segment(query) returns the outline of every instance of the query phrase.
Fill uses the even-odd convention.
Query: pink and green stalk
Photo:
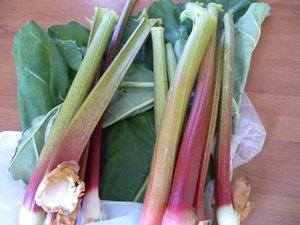
[[[234,31],[233,18],[231,13],[226,13],[224,17],[224,23],[225,27],[224,36],[224,48],[223,71],[221,93],[220,102],[219,123],[217,141],[216,163],[215,186],[216,212],[218,225],[235,225],[239,224],[238,216],[235,210],[233,209],[231,191],[231,150],[232,128],[232,109],[233,87],[233,82],[234,76],[233,72],[234,60]]]
[[[153,57],[154,79],[154,101],[155,121],[156,133],[161,125],[161,120],[164,112],[166,100],[168,89],[167,72],[166,59],[164,39],[164,28],[160,27],[154,27],[151,31],[152,42],[153,52]],[[139,201],[145,192],[147,185],[149,177],[147,176],[144,183],[136,195],[134,199],[135,202]]]
[[[207,206],[204,198],[204,194],[209,163],[214,141],[216,126],[218,114],[221,83],[222,73],[223,68],[222,65],[223,61],[222,54],[222,50],[223,42],[221,41],[218,45],[216,61],[216,71],[213,97],[212,102],[212,109],[210,121],[206,140],[205,147],[201,156],[201,160],[198,177],[196,192],[194,198],[194,206],[196,209],[197,220],[205,225],[205,221],[209,221],[207,213]]]
[[[77,112],[60,141],[56,146],[47,170],[47,174],[40,184],[36,193],[35,199],[37,203],[42,206],[45,211],[55,211],[67,214],[73,212],[79,200],[82,196],[82,183],[78,177],[78,162],[87,143],[100,118],[106,109],[116,90],[117,90],[130,66],[142,45],[145,41],[154,25],[160,22],[160,20],[149,19],[145,11],[140,17],[140,23],[127,42],[102,76]],[[65,199],[62,193],[66,192]]]
[[[188,225],[194,225],[196,221],[196,214],[193,205],[194,197],[196,188],[199,169],[202,163],[207,163],[200,160],[205,154],[205,145],[210,122],[212,109],[215,78],[215,54],[216,46],[217,24],[214,25],[212,37],[203,59],[198,78],[195,97],[183,136],[180,148],[173,179],[169,201],[163,219],[163,225],[179,225],[183,224]],[[207,8],[210,14],[216,18],[218,18],[218,14],[221,9],[221,6],[214,3],[210,3]],[[206,173],[203,173],[204,177],[204,181],[205,183]],[[207,167],[202,169],[207,171]]]
[[[83,199],[82,206],[83,223],[100,221],[106,219],[107,217],[101,206],[99,196],[100,163],[101,142],[102,130],[102,119],[100,119],[90,139],[90,145],[88,163],[87,172],[85,180],[86,186],[86,193]],[[127,0],[123,10],[117,24],[108,48],[108,54],[104,63],[104,71],[108,67],[115,57],[119,48],[120,43],[123,32],[132,10],[136,0]]]
[[[172,179],[175,160],[177,149],[179,142],[190,95],[204,54],[217,22],[216,18],[210,15],[206,9],[202,8],[202,4],[196,3],[188,3],[185,10],[181,13],[181,20],[187,17],[192,19],[194,24],[193,29],[188,39],[177,67],[175,76],[168,93],[167,101],[160,128],[156,139],[147,189],[140,222],[140,225],[161,225],[165,209],[168,201]]]
[[[98,28],[93,41],[90,45],[70,89],[48,138],[42,150],[41,155],[27,187],[22,207],[20,213],[19,222],[21,225],[26,224],[42,224],[45,218],[45,212],[40,207],[36,205],[34,197],[38,186],[44,176],[48,166],[53,149],[53,146],[56,146],[70,122],[72,118],[81,105],[88,94],[92,86],[104,53],[107,44],[113,31],[113,29],[117,20],[117,16],[114,11],[103,9],[98,9],[99,17],[101,21]]]

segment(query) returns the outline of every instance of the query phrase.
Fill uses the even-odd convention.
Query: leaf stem
[[[230,180],[231,174],[230,167],[231,169],[231,150],[232,128],[232,114],[233,82],[234,76],[233,72],[234,60],[234,30],[233,17],[231,13],[226,13],[224,17],[225,32],[224,35],[224,48],[223,71],[221,92],[220,105],[219,122],[217,142],[216,165],[216,169],[215,194],[217,210],[217,220],[219,225],[235,224],[239,224],[237,215],[232,206],[231,191],[231,184]]]
[[[177,61],[173,47],[171,43],[166,43],[165,47],[166,51],[167,67],[168,72],[168,76],[170,87],[176,73]]]
[[[155,122],[156,132],[159,129],[165,108],[167,92],[168,90],[167,72],[165,52],[164,35],[164,28],[160,27],[153,27],[151,31],[153,50],[153,57],[154,79],[154,106],[155,118]]]

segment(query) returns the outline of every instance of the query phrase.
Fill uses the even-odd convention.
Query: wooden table
[[[263,152],[252,161],[237,170],[237,175],[246,175],[250,177],[253,185],[252,198],[256,204],[255,210],[243,224],[248,225],[300,225],[300,0],[265,0],[271,5],[272,14],[264,24],[261,38],[254,55],[247,87],[247,92],[254,104],[266,128],[268,135]],[[17,0],[0,0],[0,7],[0,109],[0,130],[20,130],[16,97],[16,76],[11,51],[13,37],[26,20],[32,19],[45,28],[53,24],[65,23],[72,19],[87,24],[84,17],[93,15],[93,6],[97,5],[120,10],[125,0],[46,0],[42,1],[36,0],[25,1]],[[134,12],[150,3],[146,0],[139,0]]]

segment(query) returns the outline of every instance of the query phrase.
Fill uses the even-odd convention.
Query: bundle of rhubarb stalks
[[[176,5],[166,0],[154,1],[148,12],[144,10],[136,17],[129,18],[136,0],[127,0],[120,16],[112,10],[95,7],[94,17],[89,21],[91,25],[90,31],[79,24],[72,23],[50,28],[47,34],[31,20],[24,26],[14,40],[14,53],[19,81],[18,86],[19,107],[24,131],[10,169],[15,178],[21,178],[28,184],[20,215],[20,224],[76,224],[80,220],[81,224],[109,219],[101,205],[99,191],[104,198],[110,198],[107,189],[113,193],[110,200],[144,201],[140,222],[141,225],[179,225],[210,224],[214,218],[208,213],[213,207],[218,225],[234,225],[245,219],[253,207],[253,203],[249,201],[250,187],[248,178],[240,178],[232,183],[232,164],[231,143],[235,130],[241,98],[245,86],[248,69],[236,70],[237,56],[242,60],[248,57],[240,53],[240,43],[257,43],[260,32],[260,25],[269,13],[269,7],[263,3],[255,3],[250,6],[253,1],[223,1],[223,5],[212,2],[205,4],[194,2]],[[141,142],[126,148],[126,141],[119,143],[118,135],[124,135],[134,129],[135,137],[142,139],[153,123],[153,143],[147,144],[151,152],[134,153],[127,167],[117,163],[109,168],[108,162],[119,153],[113,149],[127,149],[126,157],[141,146]],[[141,90],[150,90],[150,98],[129,109],[124,113],[117,109],[118,121],[112,121],[112,109],[123,107],[118,99],[130,94],[136,98],[142,98]],[[207,182],[214,179],[214,189],[215,203],[207,202],[204,195]],[[258,20],[239,36],[233,23],[238,20],[243,25]],[[146,154],[150,154],[148,162],[134,169],[130,166],[144,160]],[[138,127],[136,118],[144,115],[144,126]],[[131,179],[120,181],[123,173],[130,174]],[[118,133],[121,122],[127,124],[122,133]],[[259,29],[259,34],[252,37],[253,27]],[[112,182],[114,168],[119,178]],[[127,197],[116,197],[121,189]],[[39,123],[34,118],[46,113]],[[151,74],[149,80],[138,77]],[[154,114],[145,117],[154,107]],[[143,176],[138,175],[141,167],[144,172]],[[117,157],[120,163],[122,159],[121,152]],[[131,184],[127,191],[124,182]],[[138,179],[134,186],[131,180]],[[243,75],[237,73],[247,70]],[[248,65],[251,59],[252,45]]]

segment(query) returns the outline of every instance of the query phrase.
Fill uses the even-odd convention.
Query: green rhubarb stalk
[[[217,141],[216,164],[215,188],[216,210],[217,220],[219,225],[235,225],[239,224],[238,216],[235,210],[233,209],[231,191],[231,151],[232,129],[232,111],[233,86],[234,76],[233,72],[234,62],[234,30],[233,17],[231,13],[226,13],[224,17],[224,47],[223,70],[222,83],[220,99],[220,105],[219,120]]]
[[[168,93],[167,101],[162,121],[157,137],[155,145],[151,167],[147,189],[141,217],[140,225],[161,225],[163,216],[167,203],[170,191],[176,154],[188,104],[191,92],[204,54],[213,32],[214,26],[216,26],[217,20],[215,17],[210,15],[206,9],[202,8],[202,4],[196,3],[188,3],[185,10],[181,14],[181,19],[190,18],[193,22],[193,28],[182,54],[177,67],[175,76]]]
[[[106,10],[106,9],[95,7],[94,10],[94,14],[91,20],[89,20],[91,27],[90,33],[88,41],[88,43],[87,47],[89,47],[97,31],[98,27],[99,27],[101,22],[103,18],[103,14]]]
[[[59,141],[62,135],[67,128],[74,114],[76,113],[91,89],[98,70],[101,63],[104,52],[112,33],[118,18],[117,14],[114,11],[105,9],[100,9],[96,11],[101,13],[101,21],[95,34],[92,42],[87,50],[86,54],[80,67],[71,86],[67,96],[58,115],[47,140],[42,150],[41,154],[26,191],[23,203],[23,207],[20,214],[20,221],[22,225],[24,221],[28,221],[28,218],[23,218],[31,212],[41,211],[41,209],[36,206],[34,198],[37,188],[44,176],[53,150]],[[34,216],[30,216],[33,218],[34,221]]]
[[[126,73],[144,42],[148,36],[152,27],[161,21],[154,19],[149,19],[145,10],[140,17],[140,23],[139,25],[102,76],[75,115],[59,143],[54,149],[54,153],[52,157],[45,177],[37,190],[35,199],[38,205],[42,206],[45,211],[56,211],[64,213],[68,213],[73,212],[79,199],[82,195],[82,182],[78,180],[78,162],[86,144],[98,122],[121,83]],[[60,175],[58,181],[53,182],[53,176],[56,177],[58,172]],[[66,182],[75,189],[65,187]],[[62,174],[65,170],[62,168],[66,168],[68,174]],[[66,191],[67,195],[61,195],[62,191]],[[62,188],[59,195],[57,188]],[[57,193],[57,195],[51,196],[51,193]],[[93,38],[92,45],[95,40]]]
[[[165,107],[168,88],[166,60],[165,54],[164,33],[164,28],[160,27],[154,27],[151,31],[152,40],[153,48],[153,58],[154,80],[154,105],[155,119],[155,123],[156,131],[158,131],[163,115]]]
[[[166,51],[167,66],[168,74],[169,84],[171,85],[172,82],[174,78],[176,70],[177,65],[177,61],[173,47],[171,43],[168,43],[165,45]]]
[[[153,57],[154,79],[154,103],[155,121],[156,133],[160,126],[164,111],[166,102],[166,99],[168,88],[166,58],[165,54],[164,33],[164,28],[160,27],[154,27],[151,31],[152,40],[153,48]],[[147,176],[146,180],[137,194],[134,199],[135,202],[140,200],[140,198],[144,195],[147,185],[149,177]]]

